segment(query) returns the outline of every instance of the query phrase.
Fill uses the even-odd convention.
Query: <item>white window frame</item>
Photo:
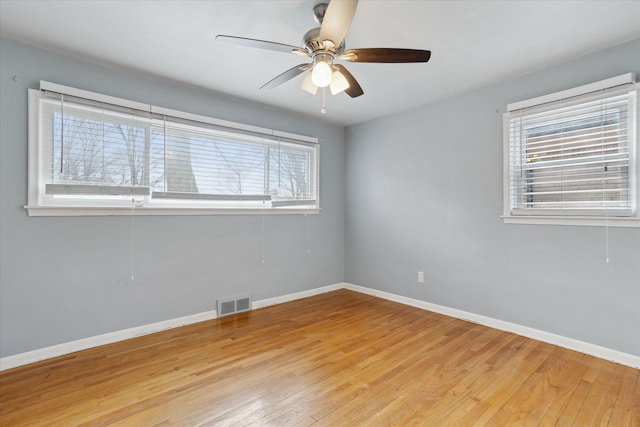
[[[504,223],[511,224],[573,225],[587,226],[640,227],[640,181],[639,148],[637,126],[640,121],[640,107],[638,109],[640,85],[635,83],[635,76],[632,72],[623,75],[567,90],[507,105],[507,111],[503,116],[503,213],[502,218]],[[532,209],[528,212],[519,209],[517,215],[512,208],[512,204],[510,152],[510,120],[517,115],[519,110],[558,101],[565,100],[569,102],[571,98],[624,85],[628,86],[632,95],[632,99],[629,113],[628,128],[630,135],[631,164],[629,173],[630,177],[632,205],[630,216],[619,216],[607,215],[607,210],[597,215],[583,215],[560,212],[547,213]]]
[[[320,213],[319,196],[319,177],[320,155],[319,142],[317,138],[227,121],[132,101],[43,81],[40,81],[40,90],[28,89],[29,111],[28,192],[28,203],[24,206],[29,216],[88,216],[121,215],[221,215],[256,214],[316,214]],[[100,191],[102,190],[88,189],[81,185],[66,189],[59,185],[49,185],[50,195],[46,194],[45,160],[42,123],[41,101],[47,92],[51,92],[150,113],[214,126],[240,133],[250,133],[259,139],[261,134],[268,140],[280,139],[309,147],[314,153],[314,162],[312,174],[314,198],[300,203],[294,200],[272,200],[268,195],[260,200],[254,197],[230,196],[221,201],[214,197],[193,198],[167,193],[157,193],[159,197],[153,199],[150,194],[134,194],[125,201],[101,200],[80,197],[68,199],[51,197],[51,191],[85,192]]]

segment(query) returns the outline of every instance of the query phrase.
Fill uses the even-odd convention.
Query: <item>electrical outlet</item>
[[[419,271],[418,274],[418,283],[424,283],[424,273],[421,271]]]

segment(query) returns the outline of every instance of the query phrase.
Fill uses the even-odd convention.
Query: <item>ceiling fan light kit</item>
[[[339,70],[334,70],[332,76],[330,86],[331,93],[334,95],[344,91],[350,87],[350,85],[348,81],[343,74]]]
[[[311,72],[312,77],[312,81],[316,86],[321,88],[329,86],[332,80],[332,76],[333,72],[332,65],[333,59],[329,54],[321,53],[314,56],[314,62],[315,64]]]
[[[308,72],[302,80],[300,86],[300,88],[309,93],[312,95],[316,95],[318,88],[312,81],[312,74]]]
[[[337,59],[352,62],[387,63],[406,63],[427,62],[432,54],[427,50],[385,48],[345,49],[345,39],[357,7],[358,0],[333,0],[329,3],[320,3],[315,5],[313,9],[315,19],[321,26],[310,30],[304,35],[302,48],[280,43],[235,36],[221,35],[216,36],[216,40],[224,41],[240,45],[282,52],[292,53],[311,58],[313,62],[298,65],[284,72],[265,84],[261,88],[274,88],[305,72],[307,72],[300,84],[300,88],[314,96],[319,88],[324,88],[328,87],[333,95],[343,92],[353,98],[360,97],[364,92],[354,77],[343,65],[334,63]],[[326,112],[323,99],[322,113]]]

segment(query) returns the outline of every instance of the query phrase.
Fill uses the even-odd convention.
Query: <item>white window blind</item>
[[[41,103],[42,119],[42,128],[41,132],[45,186],[46,194],[55,195],[119,196],[130,195],[149,195],[148,176],[148,114],[128,108],[111,106],[107,108],[102,104],[88,100],[57,94],[47,94]]]
[[[153,198],[176,199],[225,200],[285,200],[291,204],[315,204],[315,145],[298,142],[287,142],[285,137],[271,137],[247,131],[235,131],[212,125],[164,116],[153,119],[151,143],[151,182]]]
[[[318,144],[308,137],[297,139],[295,135],[242,125],[234,128],[231,123],[185,113],[167,114],[170,110],[148,106],[148,111],[132,108],[123,100],[124,106],[102,101],[98,93],[95,100],[85,98],[91,94],[80,90],[82,97],[45,91],[30,91],[30,109],[30,134],[37,131],[37,147],[30,147],[30,179],[38,184],[30,186],[30,206],[130,206],[133,199],[137,208],[182,208],[237,209],[317,209]]]
[[[635,120],[636,91],[629,84],[622,87],[608,88],[585,94],[516,110],[505,115],[505,128],[508,132],[509,214],[514,215],[622,216],[633,216],[636,209],[635,148],[634,128]]]

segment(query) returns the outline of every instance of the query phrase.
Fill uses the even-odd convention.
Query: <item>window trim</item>
[[[629,91],[640,92],[640,84],[635,84],[635,76],[632,72],[623,75],[570,89],[518,102],[508,104],[507,112],[503,114],[503,212],[501,216],[504,224],[563,225],[587,226],[626,227],[640,227],[640,168],[638,164],[640,157],[640,149],[638,141],[638,127],[640,123],[640,96],[636,96],[632,112],[634,120],[629,127],[631,134],[631,167],[630,176],[635,179],[635,193],[632,197],[635,202],[635,211],[629,216],[621,216],[593,215],[587,216],[552,213],[553,214],[511,214],[511,194],[509,120],[514,111],[562,100],[626,84],[630,85]]]
[[[321,210],[320,205],[320,144],[317,138],[199,115],[96,93],[44,81],[40,81],[40,90],[28,88],[28,203],[24,207],[29,216],[88,216],[153,215],[235,215],[258,214],[319,214]],[[270,200],[270,196],[254,201],[250,207],[232,206],[233,200],[230,200],[229,206],[212,206],[192,200],[181,200],[170,206],[165,205],[133,203],[129,206],[104,204],[86,205],[77,202],[50,204],[44,202],[42,198],[45,194],[45,185],[41,175],[44,168],[44,146],[41,142],[40,130],[43,118],[40,109],[40,102],[43,92],[52,92],[89,100],[181,119],[234,129],[243,132],[261,134],[267,137],[293,140],[297,143],[314,147],[315,163],[312,177],[315,189],[315,197],[312,205],[288,204],[260,207],[257,203],[264,203]]]

